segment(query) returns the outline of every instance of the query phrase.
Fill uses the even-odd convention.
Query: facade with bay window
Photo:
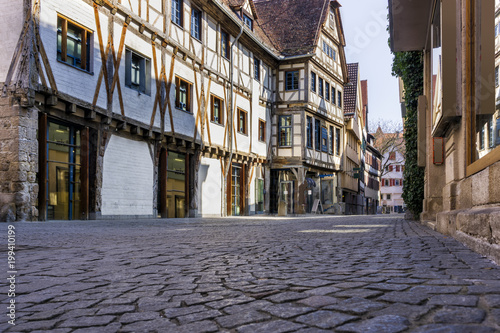
[[[347,80],[344,50],[344,40],[338,3],[327,1],[293,1],[304,10],[298,11],[287,1],[263,2],[256,2],[257,8],[266,7],[265,15],[260,15],[259,21],[272,35],[281,31],[289,31],[294,37],[281,42],[278,47],[286,58],[278,64],[276,81],[276,94],[272,118],[271,149],[272,158],[270,180],[270,213],[282,215],[299,214],[311,212],[315,200],[319,200],[324,211],[339,212],[339,173],[342,163],[344,132],[342,102],[343,87]],[[297,20],[311,20],[318,29],[317,31],[300,31],[295,26]],[[278,10],[282,13],[281,20],[277,21],[274,15]],[[326,4],[329,11],[322,11]]]
[[[421,220],[428,222],[439,231],[455,237],[475,250],[500,261],[500,225],[498,218],[500,214],[500,193],[498,183],[500,172],[500,149],[498,145],[499,130],[498,75],[498,29],[500,6],[499,0],[472,1],[468,0],[445,1],[440,0],[427,0],[416,3],[411,1],[389,1],[391,46],[394,51],[423,51],[424,95],[419,97],[418,106],[419,119],[418,130],[418,165],[425,168],[425,192]]]

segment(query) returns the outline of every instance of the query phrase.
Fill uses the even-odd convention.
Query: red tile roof
[[[259,19],[257,23],[264,32],[272,41],[274,45],[283,56],[293,56],[313,53],[317,42],[318,34],[320,27],[328,15],[330,0],[253,0]]]
[[[353,118],[356,110],[357,96],[357,91],[358,73],[359,63],[350,63],[352,64],[347,64],[349,83],[345,86],[344,91],[344,118]]]

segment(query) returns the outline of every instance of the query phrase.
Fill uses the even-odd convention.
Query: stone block
[[[472,189],[472,205],[475,206],[484,205],[489,203],[489,183],[490,185],[489,178],[489,169],[486,169],[470,177],[472,182],[471,181]]]
[[[496,210],[490,214],[490,225],[492,236],[493,242],[496,244],[500,245],[500,210],[498,209]]]
[[[498,186],[498,181],[500,178],[500,162],[498,162],[490,166],[489,171],[489,178],[490,180],[489,185],[490,199],[490,203],[500,203],[500,186]]]
[[[477,237],[484,239],[490,239],[492,235],[491,234],[490,223],[489,223],[491,211],[486,209],[484,210],[473,210],[457,214],[457,230],[461,231],[467,234],[472,236]]]
[[[449,211],[457,209],[457,185],[456,181],[448,184],[443,188],[442,194],[443,200],[443,211]]]
[[[464,179],[458,183],[458,192],[457,209],[465,209],[472,208],[473,204],[472,203],[472,178],[470,177]]]
[[[456,223],[457,216],[459,212],[458,211],[455,211],[451,212],[437,213],[436,224],[436,229],[437,231],[446,235],[453,235],[455,232],[457,228]]]

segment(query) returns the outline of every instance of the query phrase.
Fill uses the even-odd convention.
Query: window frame
[[[265,121],[260,118],[258,119],[259,123],[258,136],[258,140],[261,142],[266,142],[266,121]]]
[[[183,28],[183,9],[184,5],[183,0],[172,0],[171,9],[171,22],[178,26],[178,27]]]
[[[197,8],[192,6],[191,10],[190,34],[191,36],[192,37],[201,42],[202,40],[202,30],[203,12]],[[193,30],[193,25],[196,21],[194,20],[196,12],[198,15],[198,21],[197,30],[195,25],[194,29]],[[197,34],[198,36],[195,35]]]
[[[313,117],[311,116],[306,116],[306,147],[312,149],[313,149]]]
[[[125,50],[125,86],[140,93],[151,95],[151,59],[127,47]],[[133,70],[134,58],[139,58],[140,62],[139,66],[140,84],[133,83]]]
[[[192,83],[176,75],[175,80],[175,108],[184,112],[190,113],[192,114],[193,113],[192,108]],[[181,88],[181,83],[183,83],[187,84],[188,89],[186,89],[186,98],[185,109],[181,107],[179,99],[180,98]]]
[[[223,126],[224,124],[224,102],[222,99],[215,95],[211,94],[210,97],[210,102],[211,118],[211,122],[215,124]],[[215,101],[218,100],[219,102],[219,114],[218,119],[215,119],[214,109]]]
[[[318,96],[322,98],[324,98],[324,79],[320,77],[319,76],[318,83]]]
[[[278,141],[279,147],[292,147],[293,141],[293,119],[292,115],[280,115],[278,119]],[[282,138],[282,131],[284,128],[285,132],[290,134],[286,137],[290,140],[287,142],[283,143]],[[282,125],[282,119],[287,119],[287,117],[290,121],[290,125]]]
[[[342,109],[342,91],[338,90],[337,93],[337,106]]]
[[[330,83],[325,81],[325,100],[330,101]]]
[[[321,151],[321,120],[317,119],[315,119],[315,150],[317,151]]]
[[[311,87],[310,87],[312,92],[316,93],[317,92],[316,77],[316,73],[311,71]]]
[[[336,127],[335,128],[335,141],[336,139],[335,146],[335,154],[336,156],[340,156],[341,138],[341,132],[340,128]]]
[[[238,125],[237,132],[240,134],[244,135],[248,135],[248,112],[240,108],[237,108],[237,114],[238,116],[237,121]],[[243,121],[243,124],[241,124],[241,120],[244,120]],[[242,115],[243,117],[243,119],[242,119]]]
[[[286,71],[285,74],[285,91],[294,91],[299,90],[299,86],[300,74],[299,70],[295,70],[293,71]],[[291,78],[292,81],[290,82],[292,87],[290,89],[289,86],[289,75],[292,75]],[[296,80],[295,78],[296,76]]]
[[[328,130],[327,126],[321,126],[321,152],[328,153],[329,151],[329,147]]]
[[[57,61],[90,74],[93,74],[93,55],[91,46],[93,42],[93,31],[74,21],[69,19],[66,17],[58,14],[57,17],[56,52],[56,57]],[[80,57],[77,58],[68,54],[68,38],[75,40],[75,49],[80,45]],[[68,37],[68,28],[69,24],[75,28],[80,30],[80,38],[76,39],[72,37]],[[68,57],[74,59],[72,64],[68,62]],[[85,40],[86,48],[82,47],[82,40]],[[81,65],[78,65],[74,62],[79,60]],[[61,21],[61,29],[59,29],[59,24]],[[59,35],[61,40],[59,42]]]
[[[261,60],[254,56],[254,79],[259,82],[261,81],[261,70],[260,66]]]
[[[335,142],[334,135],[334,126],[329,126],[329,146],[328,153],[331,155],[335,154],[334,153],[334,140]]]
[[[244,13],[242,13],[242,20],[246,27],[247,26],[252,32],[253,30],[253,19],[248,15]]]
[[[336,89],[333,84],[332,85],[331,90],[332,88],[331,95],[331,103],[334,105],[336,105]]]
[[[230,60],[230,46],[229,41],[230,43],[229,33],[222,29],[220,29],[220,52],[221,56],[228,60]]]

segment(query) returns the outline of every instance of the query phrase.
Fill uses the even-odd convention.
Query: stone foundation
[[[37,182],[38,162],[38,142],[37,138],[38,118],[38,111],[35,107],[25,108],[19,105],[16,99],[3,96],[0,100],[0,221],[6,222],[19,221],[29,221],[38,219],[38,186]]]
[[[466,245],[475,251],[488,257],[500,264],[500,188],[497,183],[500,178],[500,162],[497,162],[484,170],[465,179],[457,183],[456,186],[447,187],[442,192],[451,198],[456,199],[457,209],[444,212],[437,214],[436,225],[436,230],[444,234],[452,236]]]

